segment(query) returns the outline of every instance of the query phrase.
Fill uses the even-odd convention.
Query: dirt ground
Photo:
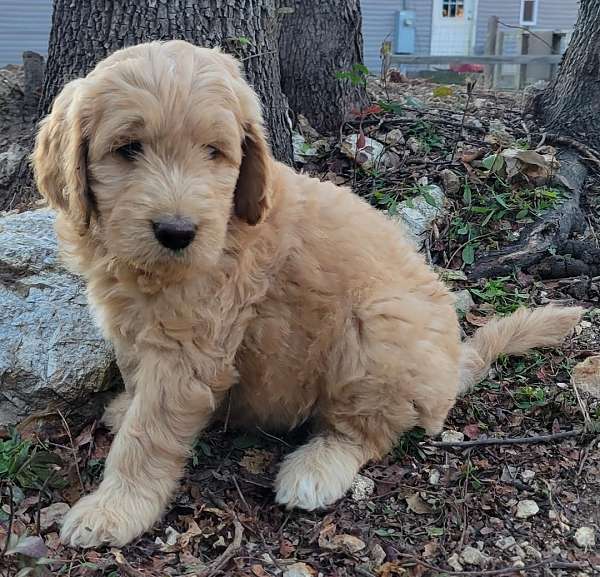
[[[444,575],[592,576],[600,574],[600,410],[598,395],[576,391],[570,382],[574,367],[600,351],[599,277],[540,278],[524,270],[498,278],[470,279],[469,266],[485,251],[504,246],[548,210],[560,210],[561,198],[551,181],[523,165],[519,180],[497,170],[495,157],[505,149],[538,150],[552,157],[524,112],[527,95],[489,93],[462,86],[443,86],[400,78],[386,86],[371,82],[374,104],[345,126],[341,137],[378,138],[387,144],[388,166],[368,166],[340,151],[339,138],[323,139],[304,128],[306,157],[303,170],[347,185],[393,215],[402,202],[427,194],[431,183],[445,184],[445,208],[431,225],[424,245],[428,260],[438,267],[453,289],[474,300],[461,311],[465,334],[469,334],[494,314],[506,314],[522,304],[578,303],[587,308],[586,317],[562,349],[536,351],[524,358],[500,359],[487,378],[453,408],[441,439],[428,439],[418,430],[404,436],[389,456],[366,467],[351,493],[329,510],[310,513],[284,510],[273,503],[272,483],[280,460],[310,433],[299,430],[281,439],[261,430],[240,432],[217,425],[197,443],[179,491],[162,521],[149,533],[123,549],[72,550],[59,545],[58,524],[67,507],[98,484],[111,439],[96,421],[80,432],[71,432],[67,424],[48,439],[4,430],[0,439],[0,479],[5,473],[0,514],[0,551],[10,531],[13,536],[0,563],[5,575],[124,576],[147,577],[195,575],[323,577],[376,576],[440,577]],[[576,236],[597,250],[600,231],[600,184],[591,171],[584,190],[585,225]],[[395,128],[400,131],[386,142],[385,135]],[[504,440],[505,444],[488,444],[489,440]]]

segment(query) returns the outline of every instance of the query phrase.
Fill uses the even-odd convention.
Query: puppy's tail
[[[494,319],[476,331],[472,337],[463,343],[461,363],[461,386],[459,394],[465,393],[486,377],[492,364],[500,354],[517,355],[523,354],[533,348],[558,346],[580,320],[584,310],[579,307],[566,307],[548,306],[536,309],[521,308],[508,317]]]

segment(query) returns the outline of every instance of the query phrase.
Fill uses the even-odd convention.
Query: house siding
[[[382,42],[388,38],[393,44],[395,25],[395,16],[396,12],[404,9],[402,0],[361,0],[362,18],[362,29],[364,45],[364,62],[372,73],[378,73],[380,69],[380,50]],[[430,50],[431,38],[431,24],[432,0],[407,0],[405,9],[416,11],[416,54],[428,54]]]
[[[52,9],[52,0],[0,0],[0,67],[10,64],[20,64],[22,60],[22,52],[29,50],[34,51],[47,56],[48,42],[51,25]]]
[[[544,30],[569,30],[574,28],[577,18],[579,7],[579,0],[540,0],[541,2],[538,13],[537,25],[534,27]]]
[[[479,0],[479,7],[478,11],[475,52],[477,54],[483,54],[485,49],[488,21],[491,16],[498,16],[501,22],[514,26],[520,26],[521,0],[505,0],[501,2],[490,0]],[[579,0],[539,0],[537,24],[531,27],[532,30],[568,30],[574,28],[579,7]],[[510,29],[500,26],[501,30],[507,31]],[[507,53],[511,53],[510,47],[507,47]]]

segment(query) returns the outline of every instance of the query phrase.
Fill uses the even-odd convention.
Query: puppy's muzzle
[[[168,216],[152,221],[152,226],[156,239],[165,247],[175,251],[184,249],[192,242],[196,234],[196,226],[189,218],[174,216]]]

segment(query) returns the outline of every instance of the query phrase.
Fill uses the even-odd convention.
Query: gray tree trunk
[[[55,0],[45,81],[40,110],[43,114],[48,111],[55,96],[68,80],[87,74],[98,61],[119,48],[152,40],[183,39],[201,46],[219,46],[243,59],[247,77],[262,100],[266,122],[274,155],[281,160],[290,161],[292,157],[291,134],[287,117],[287,101],[282,93],[277,44],[281,19],[277,11],[276,0],[238,0],[234,2],[219,0],[150,0],[142,2],[137,0]]]
[[[315,129],[322,133],[336,132],[353,110],[361,107],[366,101],[366,92],[362,86],[353,86],[350,81],[337,79],[335,73],[352,70],[354,64],[362,64],[362,51],[361,16],[359,0],[285,0],[280,3],[294,11],[283,16],[279,42],[282,82],[283,89],[294,112],[304,115]]]
[[[581,0],[578,19],[571,42],[563,58],[557,75],[550,85],[538,99],[536,103],[537,112],[548,131],[556,132],[573,137],[586,143],[596,149],[600,149],[600,99],[598,95],[600,86],[600,2],[596,0]]]

